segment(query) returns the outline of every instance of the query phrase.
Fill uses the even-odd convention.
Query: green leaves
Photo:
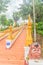
[[[0,13],[3,12],[5,12],[7,9],[7,4],[11,1],[9,0],[0,0]]]
[[[5,15],[1,15],[0,20],[1,20],[1,24],[4,25],[6,24],[6,20],[7,20]]]
[[[38,33],[42,35],[43,35],[43,22],[39,22],[37,24],[39,25],[36,26],[37,32]]]
[[[19,12],[14,12],[13,14],[13,18],[16,22],[20,17],[20,16]]]
[[[32,0],[23,0],[23,4],[22,5],[20,5],[21,7],[19,8],[20,10],[19,12],[21,14],[21,16],[23,19],[27,19],[29,14],[32,16],[33,19],[33,4],[32,4]],[[41,0],[34,0],[35,1],[35,14],[36,14],[36,22],[38,22],[38,21],[43,21],[43,3],[40,3],[43,2]],[[28,1],[26,2],[26,1]],[[28,3],[27,3],[28,2]]]
[[[7,20],[6,15],[1,15],[0,18],[0,26],[2,24],[4,26],[9,26],[10,24],[13,25],[13,23],[14,23],[12,19],[8,19]]]
[[[12,19],[8,19],[8,25],[13,25],[13,20]]]

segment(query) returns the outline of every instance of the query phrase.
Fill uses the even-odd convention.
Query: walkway
[[[26,30],[24,29],[20,36],[18,38],[14,43],[12,47],[10,49],[6,49],[5,44],[6,46],[6,40],[7,38],[4,39],[0,41],[0,65],[24,65],[24,47],[26,36]]]

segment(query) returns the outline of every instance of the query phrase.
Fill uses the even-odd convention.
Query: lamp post
[[[36,42],[36,26],[35,15],[35,0],[33,0],[33,14],[34,26],[34,42]]]

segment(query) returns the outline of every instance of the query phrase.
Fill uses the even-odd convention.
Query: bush
[[[38,25],[36,27],[37,33],[43,35],[43,22],[39,22],[37,23]]]

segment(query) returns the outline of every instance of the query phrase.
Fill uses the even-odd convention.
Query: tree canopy
[[[9,0],[0,0],[0,13],[3,12],[5,12],[7,9],[7,4],[11,1]]]
[[[20,13],[19,12],[14,12],[13,15],[14,22],[15,21],[19,20],[20,16]]]

